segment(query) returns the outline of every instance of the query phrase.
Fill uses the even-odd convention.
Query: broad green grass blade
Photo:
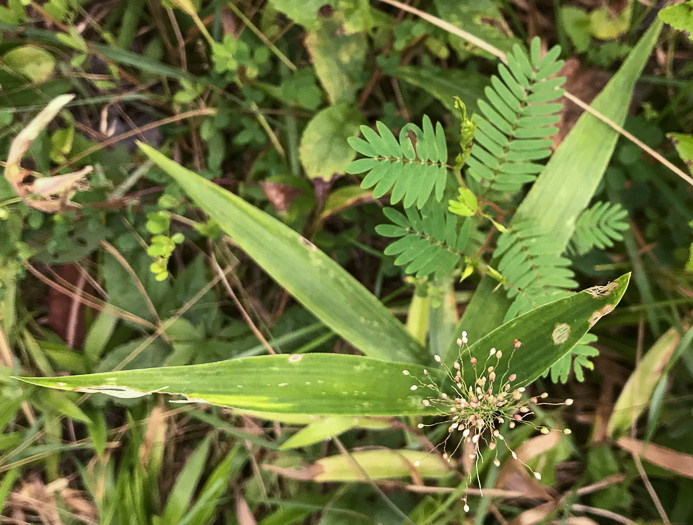
[[[355,424],[357,418],[350,416],[328,416],[305,427],[292,436],[281,445],[280,449],[283,450],[308,446],[324,440],[332,436],[341,434],[352,428]]]
[[[611,438],[617,438],[625,434],[631,426],[635,424],[642,413],[650,403],[654,389],[662,376],[667,370],[667,366],[675,349],[681,340],[681,337],[675,328],[671,328],[657,340],[633,372],[621,392],[614,406],[607,428],[607,435]]]
[[[590,114],[585,112],[551,158],[541,175],[519,207],[513,220],[518,222],[531,219],[546,227],[555,240],[566,246],[573,234],[577,218],[588,205],[598,186],[615,148],[619,136],[617,132]],[[661,22],[655,21],[633,49],[615,75],[590,106],[621,126],[625,121],[635,85],[656,42],[662,26]]]
[[[403,325],[362,285],[334,261],[306,239],[284,224],[238,197],[179,165],[147,145],[140,144],[142,151],[173,178],[207,214],[218,222],[222,229],[268,273],[319,319],[350,343],[369,356],[387,360],[413,362],[421,362],[425,351],[421,345],[407,333]]]
[[[424,369],[421,365],[390,362],[359,356],[332,354],[287,354],[236,359],[200,365],[143,369],[118,372],[50,378],[22,378],[33,384],[85,393],[103,393],[117,397],[134,398],[157,392],[183,395],[190,401],[197,401],[257,411],[298,414],[393,416],[403,414],[436,413],[422,406],[422,401],[426,396],[422,388],[411,390],[412,385],[419,385],[417,378],[425,378]]]
[[[497,375],[501,375],[506,372],[517,374],[517,382],[512,386],[527,386],[538,378],[559,359],[569,352],[600,318],[612,311],[620,301],[627,288],[631,274],[627,273],[605,286],[595,286],[566,298],[543,305],[502,325],[472,344],[470,353],[481,363],[486,361],[492,348],[503,351],[503,356],[496,368]],[[465,378],[468,384],[475,382],[474,371],[467,365]],[[512,350],[517,340],[521,345],[513,354]]]
[[[577,219],[590,202],[609,163],[619,136],[617,132],[588,113],[584,113],[553,155],[512,218],[514,223],[530,220],[545,228],[564,250],[573,233]],[[620,126],[624,123],[635,85],[657,40],[662,24],[656,20],[635,47],[612,79],[593,102],[591,106]],[[497,282],[490,276],[485,275],[459,323],[469,331],[483,334],[501,324],[512,300],[507,298],[505,290],[497,289]],[[453,344],[448,352],[456,351]]]
[[[243,467],[247,459],[242,445],[236,444],[222,462],[217,465],[201,490],[198,498],[191,508],[178,523],[178,525],[193,525],[213,523],[217,508],[227,493],[230,480],[234,478]]]
[[[285,450],[294,448],[303,447],[317,443],[330,437],[338,435],[354,428],[383,429],[392,427],[388,420],[349,416],[327,416],[317,421],[311,423],[307,426],[299,431],[288,439],[280,446],[280,450]]]
[[[192,366],[133,370],[97,374],[47,378],[20,378],[30,384],[85,393],[103,393],[122,398],[134,398],[153,393],[181,394],[192,402],[203,402],[256,411],[294,414],[392,416],[412,414],[436,414],[436,409],[423,406],[422,401],[431,395],[422,381],[430,379],[443,386],[443,374],[440,369],[429,368],[426,373],[421,365],[391,362],[360,356],[333,354],[293,354],[245,358]],[[512,359],[512,372],[518,375],[518,385],[530,384],[556,361],[565,355],[596,322],[615,308],[628,285],[630,273],[603,287],[595,287],[538,308],[505,324],[474,343],[469,350],[482,363],[493,347],[505,352],[497,367],[500,372],[508,369],[508,361],[516,339],[523,343]]]
[[[167,500],[163,516],[163,523],[179,523],[192,500],[194,492],[200,480],[209,452],[211,442],[210,435],[198,445],[195,451],[191,454],[179,475],[172,491]]]
[[[409,478],[415,472],[423,478],[443,478],[451,476],[454,470],[437,455],[420,451],[403,449],[399,450],[386,449],[382,449],[352,452],[347,456],[341,454],[324,458],[307,467],[302,472],[294,469],[286,469],[272,465],[264,466],[269,470],[291,477],[318,482],[331,482],[364,481],[371,479]],[[368,474],[368,478],[364,477],[363,470]],[[417,467],[413,465],[418,462]]]

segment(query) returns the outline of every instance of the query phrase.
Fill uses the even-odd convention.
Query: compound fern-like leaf
[[[436,123],[435,131],[429,116],[424,116],[422,129],[411,123],[406,125],[400,130],[399,141],[381,121],[376,124],[378,132],[366,126],[361,126],[362,138],[352,137],[348,139],[350,146],[365,157],[354,161],[347,167],[347,172],[353,174],[367,173],[360,185],[364,188],[373,188],[373,198],[379,198],[391,191],[390,204],[395,204],[403,200],[404,207],[408,208],[415,205],[419,209],[423,208],[433,192],[436,201],[440,202],[443,198],[448,169],[447,163],[448,151],[442,124]],[[416,138],[413,142],[410,133]]]
[[[570,252],[582,255],[594,247],[601,249],[612,247],[615,241],[621,241],[623,237],[621,232],[629,228],[626,219],[629,213],[617,203],[598,202],[594,205],[583,211],[576,222],[576,227],[570,245]]]
[[[520,189],[523,184],[533,181],[544,166],[536,162],[549,156],[552,142],[548,138],[559,130],[552,126],[560,120],[558,113],[563,106],[559,103],[550,103],[563,95],[563,90],[558,88],[566,81],[564,77],[549,78],[562,69],[563,61],[557,60],[561,47],[555,46],[544,57],[540,58],[540,40],[536,38],[532,41],[530,57],[517,44],[507,56],[507,66],[499,65],[499,76],[492,76],[491,85],[484,90],[488,101],[479,101],[478,106],[482,115],[476,117],[478,125],[474,139],[475,144],[467,161],[469,168],[467,172],[477,187],[473,188],[478,195],[484,195],[491,191],[514,192]]]
[[[500,237],[494,256],[499,257],[498,270],[509,283],[508,297],[516,297],[506,315],[507,321],[538,306],[569,295],[568,289],[578,286],[569,267],[571,261],[565,257],[554,255],[560,252],[553,239],[542,230],[528,221],[516,225]],[[591,334],[586,334],[575,347],[547,370],[545,376],[549,375],[553,382],[567,382],[572,368],[578,381],[583,381],[584,377],[583,368],[594,369],[590,358],[598,355],[599,351],[589,344],[596,341],[597,337]]]
[[[394,263],[399,266],[406,266],[405,273],[414,274],[419,278],[434,274],[437,279],[452,271],[462,258],[469,239],[471,228],[471,221],[465,220],[460,228],[457,216],[446,212],[441,206],[427,206],[420,212],[413,207],[405,209],[405,215],[392,208],[384,208],[384,214],[394,224],[383,224],[376,226],[376,232],[384,237],[399,238],[384,250],[385,255],[397,256]]]
[[[529,222],[518,223],[500,237],[493,258],[501,257],[496,268],[509,281],[508,298],[516,298],[506,314],[507,321],[540,305],[560,298],[568,294],[567,290],[576,287],[577,283],[573,278],[573,273],[568,267],[571,261],[564,257],[555,255],[561,251],[555,244],[554,240],[541,229]]]
[[[597,341],[597,337],[592,334],[588,333],[583,336],[575,347],[552,365],[546,372],[543,377],[550,376],[552,382],[556,383],[560,382],[564,384],[568,381],[571,369],[574,370],[576,379],[580,382],[584,381],[584,369],[594,370],[594,365],[589,359],[599,354],[599,350],[589,344]]]

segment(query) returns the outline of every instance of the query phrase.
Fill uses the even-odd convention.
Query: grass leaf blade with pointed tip
[[[517,374],[517,386],[525,386],[536,380],[557,361],[571,350],[601,317],[611,312],[620,301],[628,286],[631,274],[627,273],[605,286],[596,286],[573,295],[541,306],[500,326],[472,344],[470,348],[472,354],[480,362],[485,362],[491,348],[503,350],[504,356],[497,367],[500,376],[510,366],[509,373]],[[474,383],[473,371],[467,366],[465,377],[468,383]],[[516,339],[522,345],[513,355],[510,351]]]
[[[402,449],[398,450],[380,448],[376,450],[355,451],[350,452],[349,456],[342,454],[326,457],[319,460],[302,470],[284,468],[274,465],[265,465],[265,468],[290,478],[320,482],[335,482],[364,481],[378,479],[388,479],[402,477],[409,477],[415,472],[423,478],[445,478],[452,475],[453,469],[448,465],[437,455],[415,450]],[[364,470],[368,477],[364,477]]]
[[[21,379],[36,385],[87,393],[103,393],[117,397],[133,398],[155,393],[183,394],[189,401],[203,402],[256,411],[297,414],[393,416],[403,414],[436,413],[424,408],[421,401],[427,397],[422,388],[411,390],[412,385],[419,385],[417,378],[425,378],[424,369],[421,365],[390,362],[360,356],[333,354],[286,354],[235,359],[200,365],[143,369],[66,377]]]
[[[421,381],[430,379],[443,387],[443,374],[440,369],[428,368],[426,374],[422,365],[391,362],[360,356],[333,354],[294,354],[244,358],[200,365],[133,370],[66,377],[40,378],[19,378],[26,382],[41,386],[87,393],[104,393],[118,397],[134,398],[157,392],[183,395],[190,401],[204,402],[256,411],[295,414],[387,416],[414,414],[437,414],[436,408],[422,406],[422,401],[432,395]],[[512,346],[517,338],[523,345],[512,358],[512,372],[518,375],[518,386],[529,384],[540,376],[555,362],[571,350],[580,339],[600,318],[613,310],[620,300],[628,285],[630,273],[603,287],[595,287],[538,308],[505,324],[472,344],[469,351],[482,363],[492,347],[504,350],[504,356],[497,367],[501,373],[508,369]]]
[[[140,143],[142,151],[173,178],[210,217],[216,220],[222,229],[268,273],[321,321],[362,352],[372,357],[395,361],[420,362],[426,350],[409,335],[402,324],[361,284],[340,266],[306,239],[284,224],[238,197],[176,163],[149,146]]]

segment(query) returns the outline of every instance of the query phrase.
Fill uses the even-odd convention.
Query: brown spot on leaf
[[[317,247],[310,241],[304,237],[300,237],[301,243],[305,245],[307,247],[312,251],[317,251]]]
[[[595,286],[587,289],[586,291],[594,298],[599,298],[609,296],[613,291],[619,287],[619,282],[613,281],[604,286]]]
[[[512,33],[506,22],[500,18],[480,17],[479,20],[480,23],[494,28],[507,37],[513,37]]]
[[[552,337],[554,344],[558,345],[564,343],[568,340],[570,333],[570,325],[566,323],[557,323],[552,333]]]
[[[601,309],[594,312],[591,316],[588,321],[591,328],[604,316],[608,314],[614,310],[614,305],[608,304]]]

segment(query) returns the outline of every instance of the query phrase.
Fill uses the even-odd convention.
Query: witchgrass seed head
[[[412,385],[410,390],[415,390],[420,386],[429,392],[429,397],[421,402],[426,407],[434,407],[446,420],[428,425],[419,422],[418,429],[443,423],[448,424],[448,435],[440,445],[443,449],[443,459],[452,463],[452,457],[466,443],[468,457],[474,461],[478,479],[478,463],[482,455],[482,447],[495,452],[494,465],[499,466],[498,443],[503,442],[513,459],[520,462],[540,481],[541,476],[519,458],[516,452],[511,449],[502,433],[502,428],[507,419],[510,430],[520,423],[530,425],[543,434],[555,431],[568,435],[572,432],[568,429],[555,429],[537,425],[527,418],[533,415],[532,407],[543,405],[572,405],[572,398],[560,403],[544,402],[548,394],[531,397],[524,395],[526,388],[513,386],[519,377],[511,369],[512,358],[522,345],[521,341],[514,339],[507,364],[499,367],[504,352],[495,348],[490,349],[483,365],[479,366],[478,360],[471,356],[467,331],[463,331],[457,341],[459,350],[458,359],[454,361],[451,369],[438,354],[434,356],[435,361],[441,364],[451,384],[452,393],[443,392],[440,386],[432,381],[425,383],[416,377],[420,385]],[[463,499],[465,512],[469,510],[466,494]],[[448,442],[456,443],[453,450],[448,452]],[[471,367],[469,373],[465,374],[465,367]],[[403,370],[404,375],[409,375],[409,371]],[[425,371],[427,378],[432,377]],[[472,375],[474,380],[468,383]]]

